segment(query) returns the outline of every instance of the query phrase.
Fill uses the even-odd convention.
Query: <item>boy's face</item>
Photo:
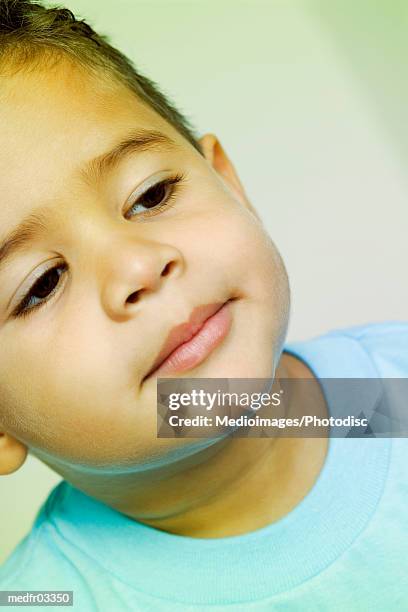
[[[30,238],[30,226],[23,235],[28,241],[16,249],[3,249],[0,273],[0,428],[33,450],[75,465],[136,466],[188,441],[156,438],[156,376],[146,377],[172,328],[187,321],[196,306],[226,302],[232,322],[223,340],[195,366],[165,376],[186,377],[271,377],[286,333],[289,295],[286,273],[276,249],[244,195],[230,165],[215,139],[203,138],[203,157],[166,122],[121,85],[95,79],[65,63],[59,69],[1,76],[0,112],[0,243],[29,215],[44,216],[42,227]],[[119,144],[137,134],[140,146],[128,146],[121,156],[106,158],[99,171],[90,161],[99,160]],[[153,131],[166,137],[142,144],[139,137]]]

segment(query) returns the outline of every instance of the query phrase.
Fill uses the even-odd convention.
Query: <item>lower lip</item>
[[[232,321],[230,302],[226,302],[215,314],[208,318],[198,332],[188,341],[182,344],[173,351],[166,359],[150,376],[158,376],[171,373],[177,373],[189,370],[200,364],[224,339],[227,335],[230,329]]]

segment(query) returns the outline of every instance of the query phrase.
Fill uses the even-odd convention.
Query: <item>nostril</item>
[[[130,294],[127,299],[126,302],[132,304],[138,301],[140,295],[142,290],[138,290]]]
[[[166,276],[170,273],[173,268],[174,264],[174,262],[168,262],[165,266],[162,271],[161,276]]]
[[[126,302],[128,304],[133,304],[137,302],[140,298],[142,293],[147,290],[145,287],[141,289],[133,292],[127,297]],[[173,262],[168,262],[164,267],[161,273],[161,277],[168,276],[171,272],[175,264],[175,262],[171,261]]]

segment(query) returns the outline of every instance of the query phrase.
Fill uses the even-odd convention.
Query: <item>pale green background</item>
[[[231,156],[252,199],[284,256],[291,279],[293,298],[289,339],[305,338],[334,327],[386,319],[407,319],[408,285],[406,280],[408,208],[407,160],[408,154],[407,88],[408,26],[406,2],[365,0],[295,1],[249,1],[198,0],[186,2],[121,0],[78,0],[65,3],[105,33],[163,88],[190,117],[201,131],[216,131]],[[36,509],[58,477],[32,458],[19,473],[0,479],[0,563],[29,528]]]

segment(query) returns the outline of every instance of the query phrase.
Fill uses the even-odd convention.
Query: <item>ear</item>
[[[249,201],[235,169],[218,139],[214,134],[207,134],[200,138],[200,143],[201,149],[205,158],[216,171],[234,194],[237,199],[246,207],[259,219],[260,218],[257,212]]]
[[[7,433],[0,432],[0,475],[10,474],[18,470],[24,463],[26,459],[28,450],[25,445]]]

